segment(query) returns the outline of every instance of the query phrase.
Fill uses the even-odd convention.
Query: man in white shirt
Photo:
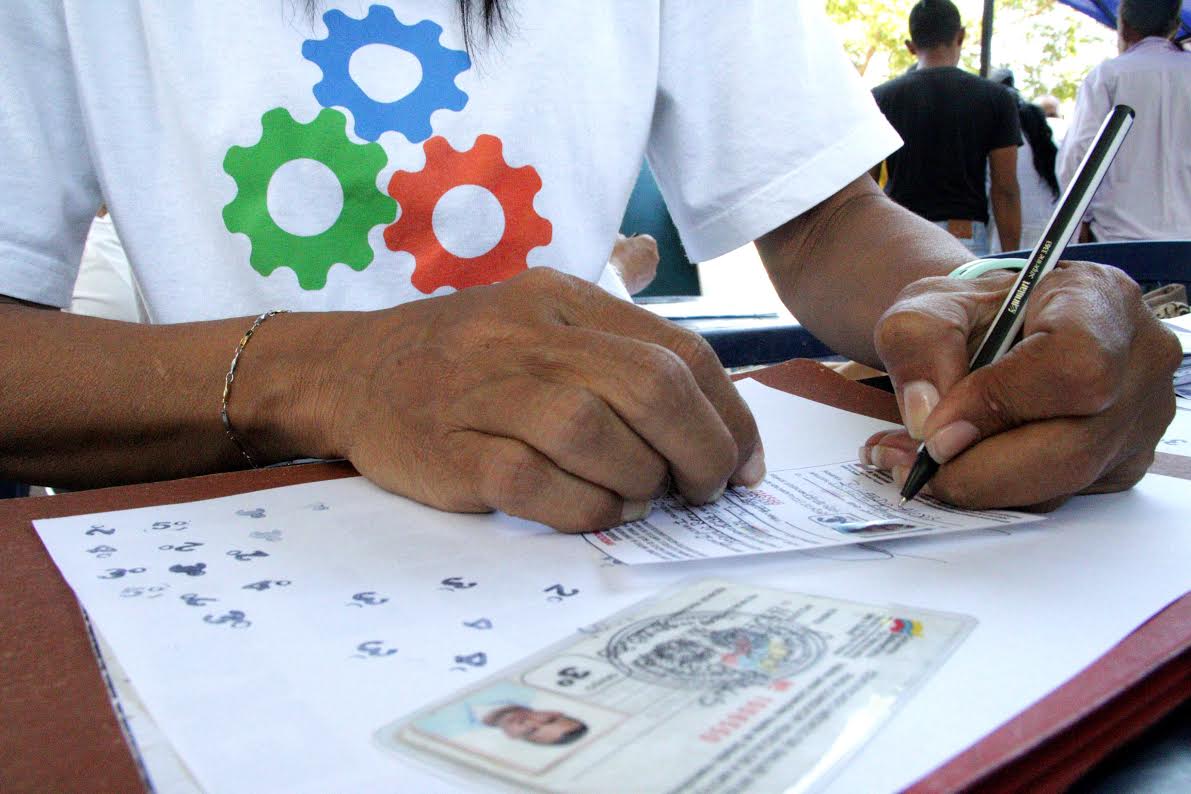
[[[1092,202],[1086,220],[1085,238],[1101,241],[1184,238],[1191,234],[1191,83],[1191,56],[1170,40],[1179,25],[1180,0],[1122,0],[1117,31],[1120,55],[1092,69],[1079,91],[1074,117],[1059,154],[1058,175],[1064,187],[1069,183],[1107,113],[1117,104],[1126,104],[1136,111],[1135,123]]]

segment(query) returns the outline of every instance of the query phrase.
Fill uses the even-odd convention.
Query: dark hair
[[[457,0],[459,8],[463,36],[465,48],[471,53],[476,33],[474,26],[477,21],[481,24],[482,32],[485,38],[491,37],[494,31],[505,29],[507,7],[502,4],[502,0]],[[305,0],[305,9],[308,16],[312,19],[317,16],[322,6],[322,0]],[[473,19],[478,10],[479,20]]]
[[[938,46],[952,43],[962,28],[962,22],[958,8],[949,0],[921,0],[910,10],[909,23],[911,40],[918,49],[928,49]]]
[[[1056,174],[1057,148],[1053,139],[1053,133],[1041,107],[1024,100],[1016,89],[1012,70],[1006,67],[1000,67],[991,71],[989,79],[1006,87],[1013,95],[1017,103],[1022,134],[1030,144],[1034,169],[1048,186],[1054,198],[1058,198],[1060,190]]]
[[[1060,190],[1056,174],[1057,147],[1054,142],[1051,128],[1041,107],[1024,100],[1018,95],[1020,121],[1022,133],[1030,143],[1034,168],[1038,174],[1047,184],[1054,198],[1058,198]]]
[[[588,726],[584,723],[580,722],[577,726],[567,733],[561,736],[551,744],[558,746],[570,744],[580,739],[589,731]]]
[[[1119,8],[1119,17],[1133,32],[1142,37],[1156,36],[1165,38],[1169,36],[1178,25],[1181,0],[1121,0]]]

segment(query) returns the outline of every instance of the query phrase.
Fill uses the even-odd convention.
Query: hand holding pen
[[[946,465],[930,483],[933,495],[964,507],[1055,506],[1073,493],[1127,489],[1143,475],[1174,408],[1170,377],[1181,355],[1176,342],[1144,308],[1137,285],[1117,269],[1087,263],[1064,263],[1043,280],[1035,269],[1033,286],[1016,301],[1016,330],[996,322],[1021,285],[1006,293],[1011,277],[1003,273],[971,281],[942,278],[924,279],[907,287],[877,325],[877,348],[897,388],[907,430],[876,434],[861,449],[861,459],[892,470],[900,485],[906,481],[922,441],[934,461]],[[988,338],[999,327],[997,345],[1023,334],[1021,343],[973,369],[971,340]],[[1051,244],[1044,252],[1052,268],[1066,242],[1048,231]],[[1076,226],[1087,206],[1067,208]]]

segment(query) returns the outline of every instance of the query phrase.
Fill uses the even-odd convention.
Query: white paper
[[[972,511],[959,509],[925,496],[899,507],[900,495],[889,474],[854,462],[770,472],[758,488],[731,488],[718,502],[695,507],[672,495],[654,500],[651,515],[610,530],[584,535],[594,547],[627,564],[670,562],[835,547],[889,539],[1004,526],[1041,520],[1043,516],[1009,511]]]
[[[1157,451],[1172,454],[1191,457],[1191,399],[1186,406],[1181,405],[1176,409],[1174,417],[1157,446]]]
[[[1179,317],[1163,319],[1162,321],[1170,330],[1174,332],[1179,339],[1184,356],[1191,355],[1191,315],[1184,315]]]
[[[899,790],[967,747],[1097,658],[1160,608],[1191,589],[1190,483],[1151,475],[1129,493],[1075,498],[1043,523],[798,553],[644,566],[621,566],[577,538],[502,515],[447,515],[393,496],[358,478],[301,485],[214,500],[36,522],[37,530],[102,635],[110,642],[144,706],[202,788],[214,792],[369,790],[452,791],[458,788],[425,770],[393,760],[370,740],[376,727],[477,680],[687,576],[718,576],[824,596],[972,614],[981,623],[955,655],[850,764],[832,786],[838,792]],[[800,448],[823,455],[801,466],[845,460],[881,424],[754,386],[745,386],[775,469],[797,467]]]

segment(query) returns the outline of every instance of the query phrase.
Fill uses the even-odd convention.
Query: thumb
[[[878,322],[875,335],[876,349],[893,383],[903,421],[910,436],[918,440],[926,439],[928,419],[944,396],[967,375],[972,349],[970,340],[992,317],[1004,296],[1004,288],[1012,279],[999,274],[971,281],[942,278],[922,279],[906,288]]]
[[[979,440],[1031,422],[1061,417],[1088,417],[1102,412],[1120,397],[1131,342],[1130,325],[1117,301],[1105,300],[1088,282],[1092,280],[1085,272],[1064,267],[1047,275],[1027,308],[1022,339],[998,360],[964,376],[944,395],[922,428],[928,451],[937,463],[946,463]]]

